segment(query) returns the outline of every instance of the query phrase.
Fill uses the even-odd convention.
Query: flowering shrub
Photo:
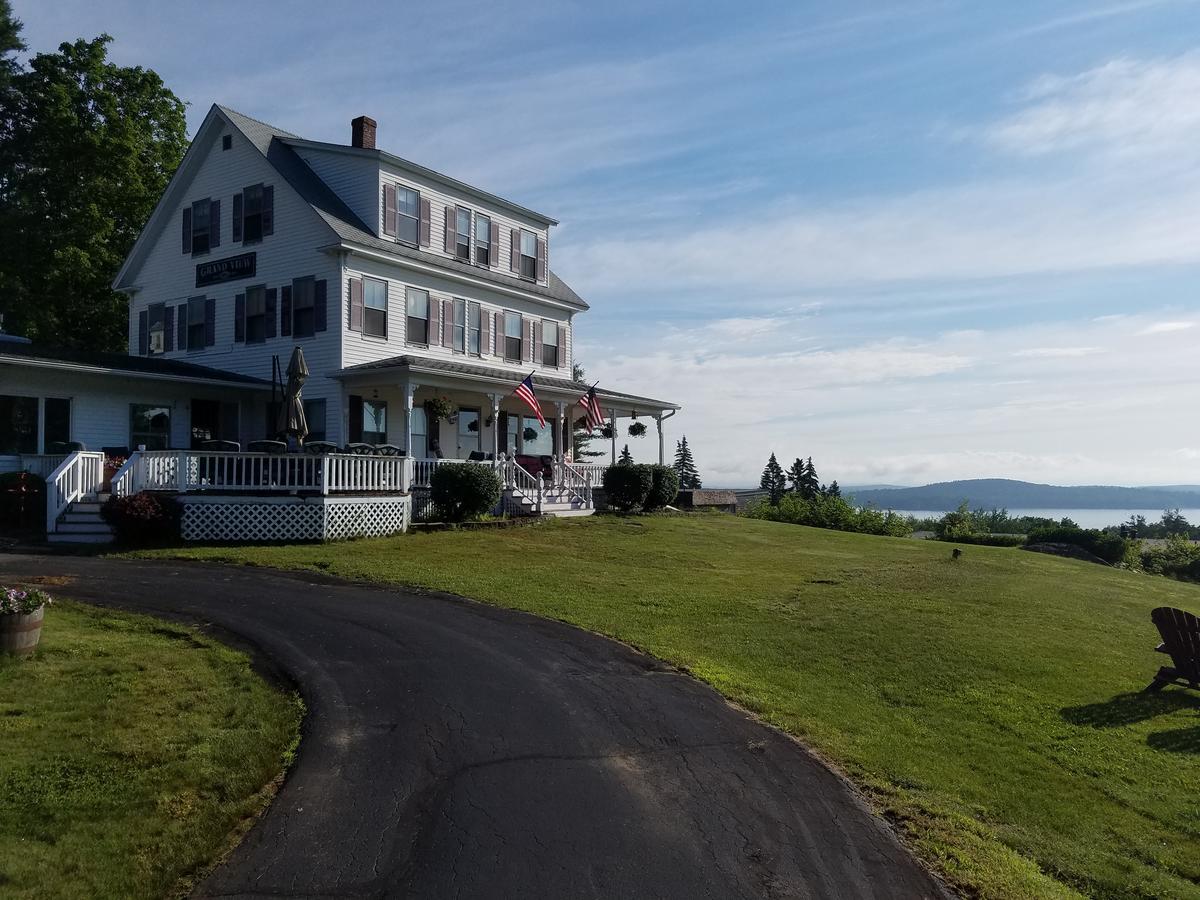
[[[117,539],[121,544],[140,545],[169,543],[179,538],[182,509],[173,498],[149,492],[142,492],[131,496],[111,497],[101,509],[102,518],[113,527]]]
[[[27,614],[35,612],[44,605],[52,605],[52,598],[40,590],[34,589],[23,590],[16,588],[0,587],[0,615]]]

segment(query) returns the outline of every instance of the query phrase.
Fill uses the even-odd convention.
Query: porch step
[[[56,544],[110,544],[113,539],[111,533],[88,533],[66,532],[55,532],[48,535],[47,539],[49,543]]]
[[[67,515],[79,513],[93,515],[99,515],[103,502],[98,500],[85,500],[79,501],[72,504]]]
[[[544,503],[543,508],[543,514],[555,517],[581,517],[594,515],[595,509],[565,507],[567,508],[548,508]]]
[[[112,535],[111,527],[102,521],[92,521],[88,520],[78,521],[69,521],[59,520],[55,533],[98,534]]]

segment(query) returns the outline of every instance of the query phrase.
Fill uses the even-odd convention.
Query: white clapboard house
[[[58,351],[0,335],[0,470],[27,469],[47,477],[48,530],[53,538],[104,532],[94,515],[97,494],[171,490],[184,500],[184,537],[237,539],[325,537],[396,530],[436,465],[474,462],[500,468],[510,511],[586,511],[600,468],[570,462],[571,423],[581,417],[581,386],[571,380],[575,318],[589,307],[550,267],[553,218],[376,148],[376,122],[364,116],[352,121],[350,145],[309,141],[220,106],[213,106],[113,284],[129,298],[128,355]],[[302,389],[311,445],[334,444],[336,452],[287,454],[250,451],[257,440],[275,437],[273,362],[286,366],[294,346],[302,347],[311,374]],[[609,451],[615,454],[618,419],[654,420],[662,459],[662,421],[677,405],[599,387],[597,396],[614,426]],[[511,391],[531,371],[547,426],[543,427]],[[429,402],[449,403],[454,415],[434,418]]]

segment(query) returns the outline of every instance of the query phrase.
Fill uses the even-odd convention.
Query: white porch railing
[[[554,483],[553,488],[560,501],[568,502],[584,509],[592,509],[592,478],[590,472],[582,473],[568,463],[556,463],[554,467]]]
[[[603,464],[573,462],[565,465],[582,479],[590,474],[592,485],[602,485],[603,475],[608,466]]]
[[[141,479],[144,473],[144,467],[141,451],[134,451],[112,477],[111,482],[111,494],[118,497],[130,496],[137,493],[143,489]]]
[[[72,503],[90,495],[98,494],[102,486],[105,456],[103,452],[77,451],[68,455],[46,478],[46,527],[48,534],[56,531],[59,518]]]
[[[25,471],[46,479],[72,454],[20,454],[14,457],[8,457],[4,459],[14,461],[5,469],[13,471]]]
[[[376,492],[397,493],[409,490],[412,480],[412,460],[407,458],[340,454],[317,455],[195,451],[147,451],[133,454],[114,479],[114,490],[134,492],[144,490],[188,492],[203,491],[269,492],[370,493]]]
[[[430,488],[432,476],[438,466],[445,465],[459,465],[463,464],[484,465],[499,471],[501,467],[490,460],[468,460],[453,458],[435,458],[431,459],[413,459],[414,468],[412,486],[416,488]]]

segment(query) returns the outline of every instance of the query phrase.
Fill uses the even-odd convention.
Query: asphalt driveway
[[[814,897],[921,898],[946,894],[844,784],[796,743],[748,718],[701,684],[616,643],[567,626],[454,598],[365,586],[311,576],[200,564],[0,555],[0,580],[35,575],[75,575],[65,596],[208,624],[253,647],[299,685],[310,710],[297,761],[273,804],[236,850],[198,889],[201,897],[640,898]]]

